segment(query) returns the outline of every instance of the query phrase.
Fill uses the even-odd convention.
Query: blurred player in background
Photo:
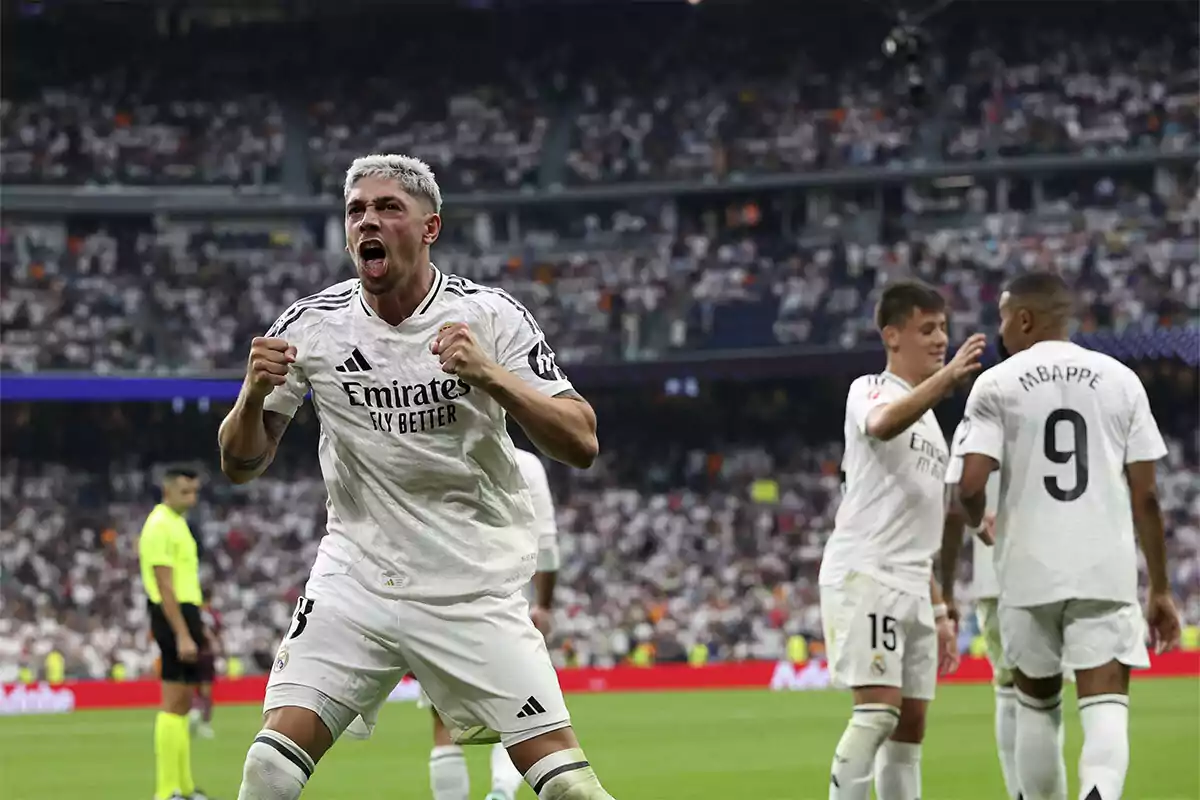
[[[554,506],[544,466],[537,455],[521,449],[516,449],[517,462],[533,499],[538,546],[536,571],[533,577],[534,602],[530,607],[530,618],[544,637],[550,634],[553,596],[560,559]],[[430,780],[434,800],[467,800],[470,796],[469,777],[462,747],[454,743],[449,731],[423,691],[417,706],[432,709],[434,746],[430,755]],[[484,800],[513,800],[524,779],[501,744],[496,743],[491,750],[491,790]]]
[[[963,454],[962,473],[957,490],[969,524],[979,525],[986,510],[988,477],[1000,471],[995,557],[1000,591],[999,613],[1005,663],[1012,667],[1018,702],[1016,768],[1024,800],[1064,800],[1066,784],[1060,744],[1063,667],[1075,669],[1084,744],[1079,764],[1081,799],[1116,800],[1122,795],[1128,764],[1128,688],[1131,668],[1149,667],[1144,624],[1138,605],[1138,566],[1135,532],[1145,555],[1150,582],[1147,612],[1153,642],[1161,652],[1179,642],[1180,621],[1169,587],[1162,516],[1158,500],[1155,463],[1167,453],[1141,382],[1131,370],[1113,358],[1072,344],[1068,337],[1072,300],[1067,284],[1054,273],[1030,273],[1015,278],[1000,297],[1001,337],[1010,357],[980,377],[971,391],[957,449]],[[947,583],[953,580],[954,563],[948,563]]]
[[[543,636],[548,636],[551,628],[553,596],[560,559],[554,506],[544,466],[537,455],[518,448],[516,454],[518,464],[529,488],[534,504],[538,542],[537,570],[533,577],[534,601],[530,608],[530,617]],[[418,708],[432,710],[434,746],[430,755],[430,780],[434,800],[467,800],[470,795],[470,782],[463,748],[454,743],[450,734],[427,695],[422,691],[418,699]],[[524,779],[502,745],[497,743],[491,749],[491,791],[484,800],[513,800]],[[360,716],[351,724],[346,733],[357,738],[369,738],[371,731]]]
[[[161,651],[162,705],[155,724],[156,800],[205,800],[205,794],[197,789],[192,776],[188,714],[193,694],[201,680],[198,661],[205,646],[204,628],[200,611],[203,602],[199,580],[197,546],[184,515],[196,505],[199,484],[197,471],[183,467],[171,467],[165,471],[162,484],[162,498],[149,515],[142,529],[138,545],[142,581],[147,597],[152,633]]]
[[[411,157],[388,155],[355,159],[344,186],[346,244],[359,276],[292,305],[251,348],[244,389],[219,430],[223,471],[237,483],[253,480],[268,467],[289,421],[310,391],[321,426],[319,457],[329,496],[327,532],[267,684],[264,725],[246,756],[240,800],[295,800],[320,759],[358,715],[371,727],[379,709],[402,676],[411,672],[429,695],[456,744],[501,742],[538,797],[559,800],[609,799],[578,745],[544,639],[531,620],[522,590],[535,572],[537,553],[533,504],[505,425],[511,415],[542,453],[576,467],[589,467],[598,452],[594,411],[567,380],[535,320],[510,294],[441,273],[428,258],[441,229],[441,192],[428,165]]]
[[[208,646],[202,649],[198,661],[198,674],[199,680],[189,717],[189,723],[192,734],[208,739],[213,738],[214,732],[212,727],[213,705],[212,692],[216,674],[216,659],[224,654],[221,618],[219,612],[214,609],[210,603],[206,603],[201,610],[205,636]]]
[[[948,342],[944,299],[936,290],[918,281],[901,281],[885,287],[875,317],[888,354],[886,372],[857,378],[849,389],[845,417],[844,494],[823,557],[819,576],[821,609],[830,671],[835,686],[852,689],[854,709],[834,756],[829,793],[830,800],[868,800],[873,774],[878,800],[912,800],[920,796],[920,757],[927,707],[934,694],[938,674],[958,667],[954,625],[947,617],[932,570],[932,557],[939,547],[944,520],[944,478],[949,452],[932,408],[978,369],[985,338],[978,333],[967,340],[948,364],[944,359]]]

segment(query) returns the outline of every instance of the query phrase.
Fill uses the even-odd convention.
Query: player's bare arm
[[[549,635],[551,623],[551,613],[554,590],[556,585],[557,571],[551,570],[539,570],[533,577],[532,582],[534,590],[534,604],[530,612],[532,618],[536,626],[544,635]]]
[[[957,486],[950,485],[947,490],[948,497],[946,513],[943,528],[943,539],[940,554],[940,574],[942,582],[942,597],[947,609],[947,615],[957,624],[960,618],[954,594],[957,567],[966,525],[966,517],[958,496]]]
[[[1155,461],[1144,461],[1126,464],[1126,478],[1129,486],[1134,524],[1146,562],[1149,582],[1149,592],[1147,602],[1147,620],[1150,628],[1152,644],[1159,654],[1179,645],[1181,628],[1180,617],[1172,598],[1167,567],[1164,527],[1157,486]]]
[[[222,472],[235,484],[246,483],[262,474],[273,460],[277,447],[290,420],[286,415],[265,410],[262,404],[274,388],[285,383],[290,367],[296,357],[296,348],[281,338],[256,337],[252,342],[245,381],[233,408],[221,424],[218,436],[220,448]]]
[[[870,411],[866,420],[866,431],[869,436],[884,441],[890,440],[909,428],[960,384],[980,370],[981,366],[979,360],[986,345],[986,337],[982,334],[974,334],[966,340],[951,360],[929,378],[923,381],[905,396],[892,402],[877,406]]]
[[[443,371],[457,375],[469,384],[485,391],[503,407],[521,427],[536,446],[549,457],[577,468],[585,469],[591,466],[599,452],[595,414],[590,404],[576,392],[570,391],[551,397],[546,396],[487,356],[466,324],[456,323],[442,328],[430,350],[439,358]]]
[[[965,453],[963,457],[963,472],[955,493],[965,515],[966,523],[972,527],[978,527],[982,524],[986,508],[986,488],[989,475],[1000,466],[998,462],[989,456],[977,453]]]
[[[944,599],[942,589],[935,576],[931,575],[930,580],[930,596],[933,607],[938,637],[938,659],[939,675],[951,674],[957,670],[960,660],[957,644],[957,630],[958,622],[957,617],[951,617],[949,608]]]

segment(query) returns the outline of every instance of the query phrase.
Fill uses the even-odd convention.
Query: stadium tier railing
[[[499,208],[654,197],[664,197],[773,190],[895,185],[915,181],[955,177],[1049,176],[1067,172],[1086,173],[1119,171],[1128,168],[1194,164],[1200,161],[1200,147],[1174,151],[1163,150],[1106,155],[1034,156],[992,159],[983,161],[842,169],[704,180],[645,182],[539,190],[487,191],[445,196],[446,208]],[[296,196],[269,189],[228,189],[217,187],[63,186],[2,185],[6,214],[61,218],[70,214],[200,216],[285,218],[306,215],[342,215],[342,198],[327,196]]]
[[[669,664],[647,667],[619,666],[609,669],[585,668],[559,670],[559,680],[567,693],[735,689],[785,691],[825,690],[830,686],[829,673],[823,661],[815,660],[805,663],[758,661],[716,663],[700,666]],[[71,713],[76,710],[155,707],[161,700],[161,684],[153,680],[69,682],[57,686],[41,683],[32,685],[0,684],[0,715]],[[1134,673],[1137,678],[1179,677],[1200,677],[1200,651],[1176,651],[1152,657],[1150,669]],[[268,677],[255,676],[233,679],[219,678],[214,686],[214,701],[223,704],[261,703]],[[981,683],[991,681],[991,669],[985,657],[965,657],[958,671],[939,680],[944,683]],[[419,685],[409,677],[395,689],[388,700],[400,702],[417,700]]]

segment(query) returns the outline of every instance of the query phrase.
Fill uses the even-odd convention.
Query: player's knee
[[[893,735],[900,723],[900,711],[892,706],[884,704],[864,704],[856,705],[846,732],[839,746],[839,755],[847,759],[860,758],[869,759],[889,737]]]
[[[573,748],[556,752],[542,758],[533,765],[524,776],[540,800],[613,800],[601,784],[580,749]]]
[[[305,751],[281,733],[264,729],[258,734],[247,753],[243,771],[243,780],[239,800],[295,800],[312,774],[315,764]]]

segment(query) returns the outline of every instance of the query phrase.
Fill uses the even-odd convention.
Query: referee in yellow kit
[[[202,601],[198,569],[198,547],[184,516],[196,504],[199,484],[197,471],[184,467],[170,467],[165,471],[162,486],[162,501],[152,510],[143,526],[139,542],[139,556],[142,580],[148,599],[151,630],[161,652],[162,705],[155,725],[156,800],[207,800],[206,795],[196,789],[192,776],[188,716],[195,687],[199,682],[198,655],[206,645],[200,610]]]

